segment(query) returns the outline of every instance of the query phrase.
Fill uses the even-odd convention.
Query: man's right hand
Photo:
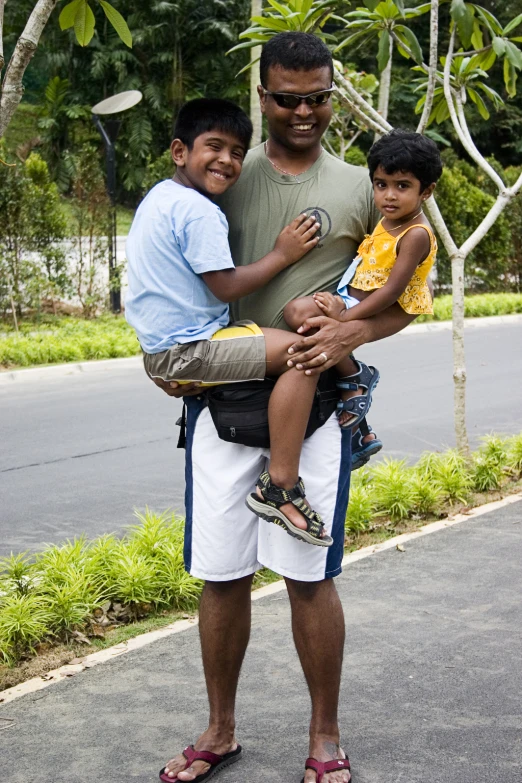
[[[314,217],[307,217],[302,213],[280,232],[274,247],[274,251],[280,254],[284,258],[287,267],[299,260],[310,250],[316,246],[320,238],[317,234],[320,225]]]
[[[163,391],[170,396],[178,399],[187,396],[196,396],[202,392],[202,388],[200,384],[196,383],[184,384],[180,384],[174,381],[169,382],[158,378],[152,378],[153,382]]]

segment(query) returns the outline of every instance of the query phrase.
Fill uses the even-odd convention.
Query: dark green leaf
[[[419,43],[414,33],[406,26],[399,25],[395,27],[396,31],[400,30],[401,34],[400,36],[405,44],[406,43],[411,51],[414,60],[418,63],[422,63],[423,59],[422,51]]]
[[[522,14],[519,14],[519,15],[509,22],[506,26],[503,31],[503,35],[507,36],[508,34],[518,26],[519,26],[522,21]]]
[[[452,0],[450,9],[451,15],[457,25],[460,39],[464,46],[468,47],[471,43],[471,38],[473,34],[474,20],[473,14],[464,1],[465,0]]]
[[[390,36],[389,31],[386,29],[381,32],[379,37],[379,41],[377,58],[378,68],[381,73],[386,67],[389,61],[390,55]]]
[[[99,0],[107,18],[124,44],[130,48],[132,48],[132,35],[126,22],[122,15],[109,3],[104,0]]]
[[[477,107],[479,112],[483,119],[487,120],[491,116],[482,98],[476,91],[469,87],[468,87],[466,91],[469,96],[474,103]]]
[[[92,10],[86,1],[79,5],[75,18],[74,29],[78,43],[82,46],[88,45],[94,35],[95,23],[95,18]]]

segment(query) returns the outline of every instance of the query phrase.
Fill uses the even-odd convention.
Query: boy
[[[129,291],[126,302],[126,318],[135,329],[144,353],[145,368],[150,376],[183,382],[217,383],[263,379],[266,374],[280,376],[271,395],[269,409],[271,452],[269,468],[259,477],[258,494],[264,518],[282,525],[290,534],[305,542],[328,547],[334,542],[325,532],[322,519],[306,502],[303,485],[298,476],[299,457],[317,380],[287,366],[288,350],[296,336],[276,329],[262,329],[251,323],[236,324],[233,335],[222,329],[229,323],[228,303],[255,291],[316,246],[318,240],[316,219],[301,215],[280,232],[272,252],[249,266],[235,268],[229,251],[227,220],[212,199],[228,190],[239,178],[253,130],[249,119],[239,107],[224,99],[200,99],[185,104],[178,116],[171,151],[177,169],[174,178],[155,185],[139,207],[127,241]]]

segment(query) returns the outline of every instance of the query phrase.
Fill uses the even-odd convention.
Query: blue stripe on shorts
[[[185,480],[186,484],[185,491],[185,523],[184,546],[184,564],[186,572],[190,572],[192,557],[192,531],[193,509],[193,483],[192,460],[192,450],[196,423],[199,416],[205,405],[205,399],[194,397],[185,397],[184,401],[187,408],[186,435]]]
[[[331,534],[334,542],[328,550],[325,571],[325,578],[335,577],[341,573],[342,569],[341,565],[344,553],[345,521],[349,495],[351,472],[351,447],[352,439],[351,428],[342,428],[341,452],[335,509]]]

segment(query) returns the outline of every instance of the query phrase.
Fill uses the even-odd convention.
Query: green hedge
[[[471,318],[522,313],[522,293],[491,293],[465,296],[465,316]],[[452,319],[452,295],[442,295],[434,298],[434,316],[420,316],[416,319],[416,323],[431,321],[446,321]]]
[[[74,318],[63,318],[39,325],[31,323],[23,324],[20,334],[10,333],[0,339],[0,365],[6,368],[18,366],[20,367],[100,359],[127,357],[139,354],[140,348],[134,331],[122,317],[105,316],[91,321]]]

